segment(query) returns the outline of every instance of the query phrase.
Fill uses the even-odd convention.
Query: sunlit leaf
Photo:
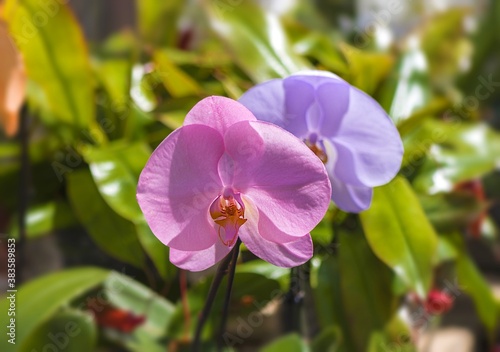
[[[373,94],[381,82],[389,73],[394,63],[393,57],[387,54],[362,51],[354,47],[344,43],[340,47],[340,48],[348,64],[349,72],[348,81],[352,84],[368,94]]]
[[[67,191],[69,196],[70,203],[79,221],[83,224],[96,244],[108,254],[118,259],[138,267],[143,267],[145,262],[144,254],[141,249],[134,224],[114,212],[103,199],[96,186],[89,171],[84,169],[70,173],[68,177]]]
[[[493,338],[494,332],[500,321],[500,310],[498,310],[496,301],[489,286],[476,266],[466,254],[462,252],[456,262],[456,268],[458,280],[461,289],[465,291],[473,300],[478,314],[489,333],[490,338]]]
[[[396,124],[408,119],[416,110],[421,109],[426,106],[430,99],[431,90],[429,78],[427,59],[416,43],[413,48],[410,48],[399,57],[395,72],[392,74],[384,85],[381,92],[381,104],[386,110]]]
[[[25,96],[26,75],[22,59],[14,43],[11,38],[5,25],[0,18],[0,51],[2,54],[2,58],[0,61],[0,123],[7,136],[13,136],[17,131],[18,127],[19,111],[24,100]]]
[[[260,350],[260,352],[280,352],[284,351],[295,352],[309,352],[310,350],[303,339],[297,334],[290,334],[279,338],[272,342],[268,345]]]
[[[55,346],[67,352],[86,352],[94,350],[97,340],[97,329],[93,320],[90,315],[77,310],[67,310],[58,313],[45,323],[36,329],[36,331],[29,336],[29,338],[19,351],[22,352],[29,352],[46,349],[46,346]]]
[[[16,295],[16,301],[23,304],[17,304],[16,315],[16,346],[23,346],[29,342],[28,337],[32,333],[52,316],[59,308],[104,281],[109,274],[107,270],[92,268],[82,268],[71,269],[47,275],[29,282],[20,287]],[[11,351],[11,346],[8,342],[6,337],[0,340],[0,349],[3,351]],[[9,300],[4,298],[0,301],[0,309],[4,312],[8,312]],[[3,314],[0,319],[2,326],[6,326],[10,324],[8,314]]]
[[[458,121],[453,123],[429,120],[426,124],[424,133],[413,143],[429,149],[425,162],[421,165],[421,170],[413,181],[414,187],[420,191],[432,193],[443,191],[449,191],[459,182],[479,177],[494,170],[498,166],[500,151],[500,133],[496,132],[485,124],[475,124]]]
[[[32,80],[40,87],[43,94],[43,98],[47,103],[52,113],[57,118],[54,123],[64,123],[83,128],[89,127],[95,116],[92,78],[87,50],[82,31],[67,5],[60,2],[54,2],[52,6],[48,7],[36,0],[26,0],[20,1],[8,0],[6,4],[6,12],[11,32],[24,58],[28,76]]]
[[[277,267],[267,262],[259,260],[255,260],[249,262],[243,263],[237,266],[236,275],[239,275],[245,273],[252,273],[261,275],[271,280],[275,280],[280,282],[282,288],[284,289],[288,287],[290,275],[290,269]]]
[[[48,234],[52,231],[63,229],[75,224],[76,224],[76,219],[69,205],[63,201],[53,201],[51,202],[41,204],[28,208],[26,215],[26,235],[30,238],[34,238]],[[18,218],[14,217],[11,223],[11,227],[9,231],[12,237],[17,238],[19,235],[19,229],[17,225]]]
[[[84,158],[89,165],[92,176],[102,196],[112,209],[121,216],[132,221],[139,222],[143,220],[143,216],[136,199],[136,189],[139,176],[151,153],[150,148],[145,144],[140,142],[132,144],[129,144],[122,141],[117,141],[105,147],[94,148],[88,147],[84,149]]]
[[[435,83],[445,89],[447,84],[452,85],[454,76],[459,72],[467,70],[468,62],[472,53],[472,48],[466,37],[467,34],[464,27],[464,23],[467,15],[470,15],[470,10],[465,8],[455,8],[437,14],[426,22],[419,34],[423,50],[429,61],[429,67],[432,73],[431,76]]]
[[[274,14],[265,11],[258,6],[249,2],[241,2],[233,6],[214,1],[206,3],[210,23],[212,28],[227,45],[235,60],[245,72],[249,76],[256,82],[262,82],[269,79],[283,77],[300,70],[311,68],[308,64],[292,51],[290,44],[279,18]]]
[[[123,119],[128,110],[130,102],[130,92],[132,69],[134,54],[134,39],[131,33],[125,32],[113,36],[108,39],[100,49],[96,58],[93,62],[93,67],[101,84],[107,92],[110,101],[106,102],[108,110],[113,112]]]
[[[136,330],[143,331],[154,337],[158,337],[165,336],[166,330],[171,320],[174,309],[174,305],[144,285],[123,274],[113,272],[104,283],[104,290],[106,297],[114,306],[131,312],[138,316],[142,315],[146,317],[145,323]]]
[[[193,95],[199,95],[202,91],[202,89],[195,79],[192,78],[173,63],[166,52],[159,51],[155,53],[154,58],[156,66],[156,70],[155,74],[159,76],[159,78],[167,90],[174,98],[178,98]]]
[[[398,177],[390,183],[375,189],[372,204],[370,209],[360,214],[361,221],[369,244],[376,255],[399,275],[404,282],[421,297],[425,297],[431,286],[433,273],[432,269],[437,247],[437,237],[435,232],[424,212],[415,193],[405,179]]]
[[[348,74],[349,70],[347,65],[339,50],[333,46],[334,44],[327,35],[319,32],[310,32],[304,35],[303,32],[303,28],[300,28],[301,37],[296,40],[293,45],[295,51],[299,54],[317,59],[324,68],[339,75],[344,76]]]

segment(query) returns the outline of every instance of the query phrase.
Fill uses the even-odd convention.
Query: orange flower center
[[[314,154],[325,164],[327,163],[328,159],[326,152],[316,143],[311,143],[311,142],[308,138],[306,141],[305,139],[305,143]]]
[[[219,226],[218,231],[219,238],[224,245],[231,246],[235,243],[239,229],[247,220],[244,217],[244,206],[239,194],[235,194],[231,191],[224,190],[224,195],[218,196],[214,201],[210,207],[210,214],[215,223]]]

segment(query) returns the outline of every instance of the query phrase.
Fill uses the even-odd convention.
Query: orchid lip
[[[247,220],[244,217],[245,208],[240,193],[235,193],[230,187],[225,187],[221,195],[218,196],[212,203],[210,207],[210,214],[214,222],[219,226],[218,233],[219,238],[224,245],[228,246],[232,246],[236,241],[239,229]]]

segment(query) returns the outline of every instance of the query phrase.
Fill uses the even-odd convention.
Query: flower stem
[[[239,250],[240,241],[238,241],[232,251],[232,252],[227,255],[218,266],[217,271],[212,282],[204,307],[199,317],[191,349],[194,352],[200,351],[200,344],[201,334],[204,326],[208,318],[216,296],[219,287],[232,259],[234,251]]]
[[[229,305],[231,297],[232,287],[234,280],[235,273],[239,250],[241,242],[239,237],[232,251],[231,257],[231,261],[229,267],[227,282],[227,286],[225,298],[223,307],[221,320],[219,333],[218,346],[218,350],[221,351],[222,347],[224,334],[226,330],[226,326],[228,315]]]

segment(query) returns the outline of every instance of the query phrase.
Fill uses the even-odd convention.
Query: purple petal
[[[350,88],[349,107],[343,118],[338,131],[331,139],[337,151],[339,163],[335,166],[335,175],[345,182],[355,185],[372,187],[382,185],[390,181],[398,172],[401,164],[403,153],[403,146],[398,131],[389,117],[376,101],[369,96],[355,88]]]
[[[285,118],[286,120],[284,128],[299,138],[303,138],[307,137],[309,130],[306,116],[308,111],[313,105],[315,101],[315,92],[313,87],[309,84],[293,77],[283,80],[283,85],[285,92]]]
[[[285,100],[283,84],[283,80],[279,79],[275,79],[255,86],[247,91],[240,97],[239,102],[248,108],[255,116],[258,120],[271,122],[283,128],[284,128],[287,123],[285,111]]]
[[[349,84],[335,75],[319,71],[310,71],[295,74],[285,79],[286,97],[293,95],[297,96],[302,93],[308,96],[310,90],[302,85],[291,85],[286,83],[290,81],[301,82],[315,88],[315,97],[322,113],[322,126],[320,130],[320,135],[331,140],[337,151],[339,163],[335,166],[335,175],[346,183],[358,186],[374,187],[387,183],[394,177],[400,168],[403,152],[403,147],[401,139],[397,130],[389,116],[373,98]],[[302,109],[297,109],[297,113],[302,114]]]
[[[339,208],[347,212],[358,213],[369,208],[371,204],[373,192],[372,188],[364,186],[355,186],[346,184],[334,177],[331,177],[332,193],[332,199]]]
[[[334,81],[325,83],[318,87],[316,94],[318,102],[324,117],[322,122],[321,133],[324,136],[332,136],[337,133],[343,120],[342,118],[348,110],[349,104],[349,98],[350,90],[349,86],[342,81]]]
[[[218,131],[222,135],[224,135],[228,127],[235,123],[242,121],[255,121],[256,119],[254,115],[244,106],[236,101],[228,98],[217,96],[212,96],[202,100],[191,109],[184,120],[184,126],[194,124],[199,124],[211,127]]]
[[[324,216],[330,201],[331,189],[326,170],[323,164],[306,145],[288,132],[269,123],[257,122],[241,122],[230,127],[224,138],[227,152],[233,160],[234,166],[233,188],[237,191],[250,198],[258,209],[274,226],[289,236],[301,237],[312,230]]]
[[[224,144],[221,136],[215,129],[201,125],[191,125],[179,128],[167,137],[152,154],[139,178],[137,197],[139,204],[152,231],[164,244],[179,250],[191,251],[205,249],[213,245],[217,238],[215,226],[208,213],[209,206],[222,190],[222,185],[217,168],[218,162],[224,152]]]
[[[211,247],[200,251],[182,251],[170,248],[170,261],[179,268],[195,272],[204,270],[210,268],[221,260],[232,250],[233,246],[225,246],[220,241],[216,241]]]

